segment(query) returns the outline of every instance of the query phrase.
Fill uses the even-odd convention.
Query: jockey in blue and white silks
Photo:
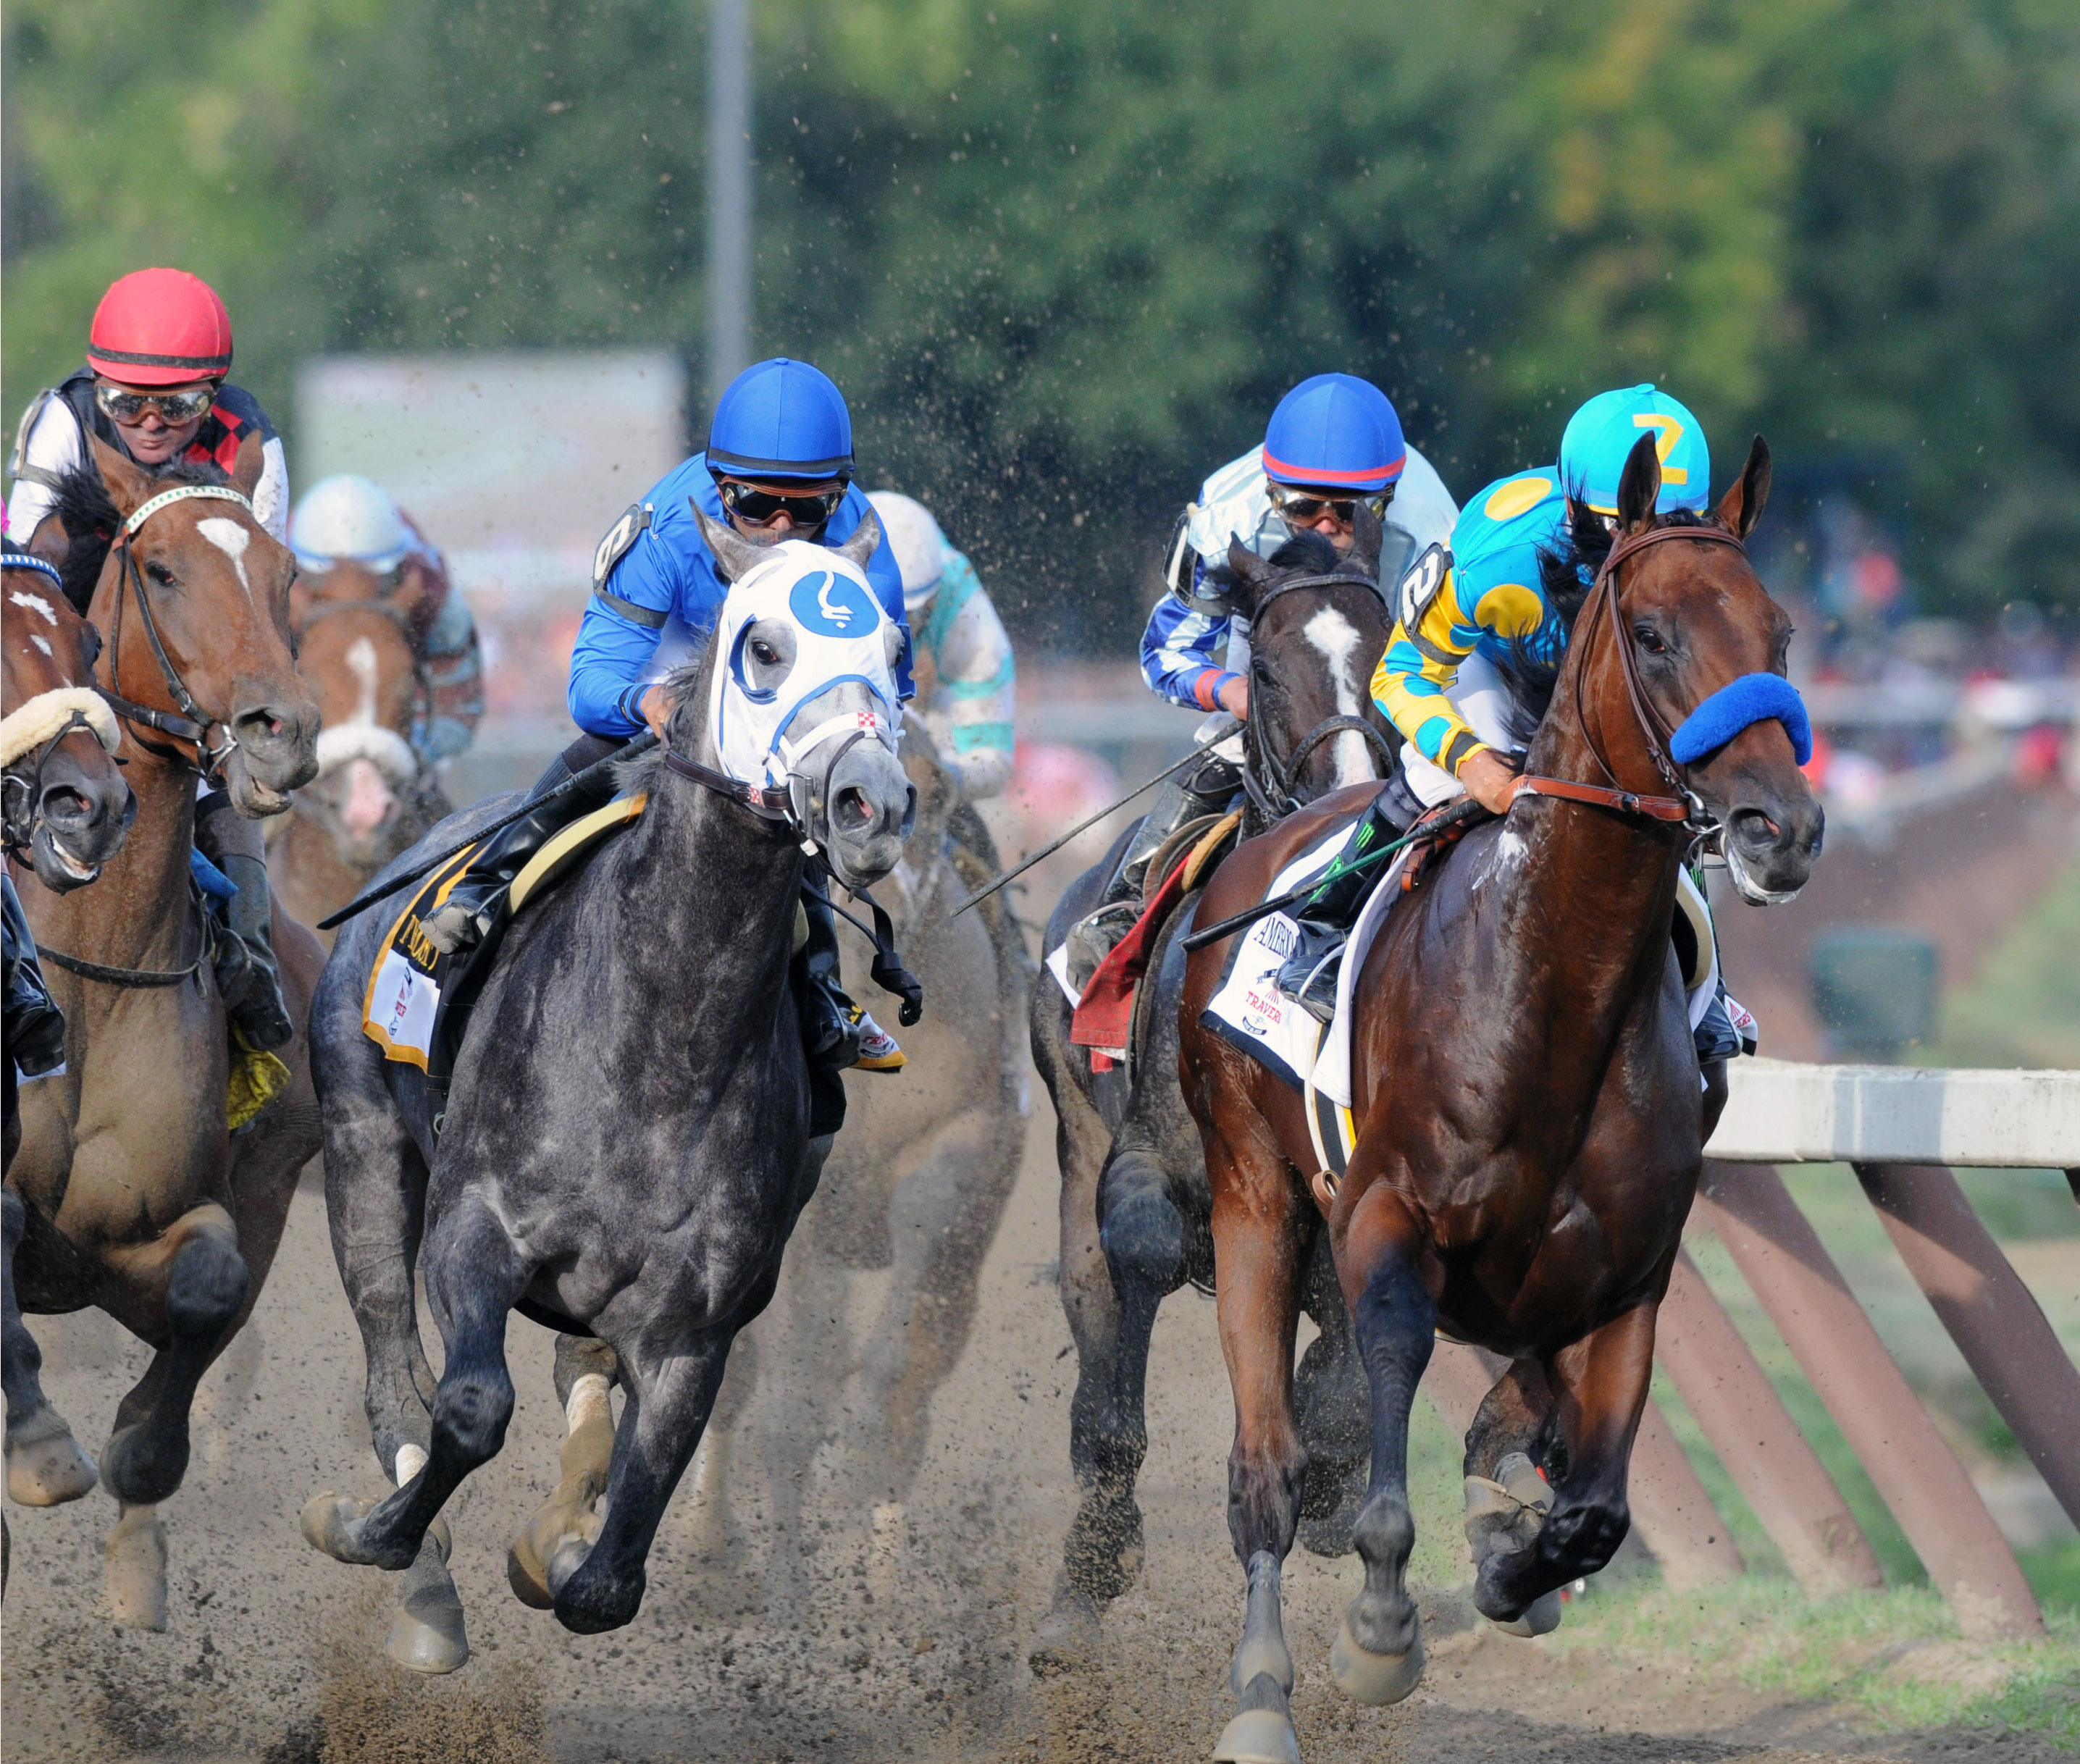
[[[549,767],[531,793],[543,805],[491,840],[425,922],[429,936],[442,949],[460,950],[481,937],[512,879],[546,838],[598,802],[579,791],[550,798],[551,790],[648,727],[661,736],[669,712],[662,681],[671,668],[694,655],[713,632],[728,592],[693,513],[695,507],[754,544],[833,547],[858,531],[871,508],[854,485],[850,416],[838,387],[811,363],[778,357],[745,369],[718,400],[706,448],[669,473],[610,527],[594,554],[592,592],[572,656],[568,698],[572,718],[586,732]],[[812,1122],[842,1119],[842,1089],[828,1075],[845,1066],[895,1071],[904,1062],[900,1047],[839,988],[835,920],[827,899],[807,883],[802,896],[810,937],[796,960],[796,989],[812,1077]],[[911,695],[908,636],[898,565],[884,538],[864,567],[863,587],[903,639],[891,683],[900,698]]]
[[[925,724],[943,761],[957,773],[965,799],[977,802],[1000,794],[1010,778],[1013,762],[1015,665],[1011,641],[971,561],[947,542],[934,516],[914,498],[883,489],[869,494],[900,566],[904,602],[926,681],[911,713]]]

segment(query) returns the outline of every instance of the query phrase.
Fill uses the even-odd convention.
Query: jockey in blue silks
[[[531,793],[538,798],[648,728],[662,736],[667,714],[662,681],[707,642],[728,591],[692,512],[695,506],[757,544],[795,539],[835,547],[853,534],[871,509],[856,486],[849,413],[837,386],[811,363],[778,357],[746,368],[723,392],[715,409],[707,446],[664,477],[610,528],[594,555],[592,591],[572,655],[567,702],[584,734],[550,765]],[[796,958],[796,989],[812,1071],[899,1069],[904,1058],[895,1042],[840,989],[835,920],[823,896],[804,887],[810,941]],[[550,834],[598,803],[572,792],[497,836],[426,924],[430,937],[443,949],[462,949],[481,936],[504,889]],[[900,570],[885,539],[866,564],[867,580],[891,619],[907,632]],[[908,643],[895,680],[904,699],[912,693]]]
[[[1709,506],[1709,455],[1703,426],[1684,404],[1650,383],[1604,392],[1586,402],[1566,425],[1557,463],[1514,473],[1479,490],[1459,515],[1437,568],[1411,571],[1396,604],[1397,622],[1371,684],[1373,700],[1406,739],[1398,774],[1356,829],[1344,855],[1346,861],[1405,831],[1424,810],[1466,794],[1503,813],[1516,778],[1524,739],[1513,729],[1502,671],[1520,663],[1556,667],[1569,639],[1572,614],[1592,583],[1617,527],[1618,487],[1629,455],[1644,433],[1654,434],[1662,469],[1657,513],[1702,514]],[[1336,966],[1322,958],[1344,937],[1379,865],[1314,895],[1302,910],[1302,936],[1279,983],[1296,995],[1316,975],[1302,1002],[1322,1016],[1332,1001]],[[1717,1062],[1754,1045],[1754,1019],[1717,985],[1693,1025],[1700,1062]],[[1709,930],[1701,892],[1692,890],[1692,936]]]
[[[1111,878],[1100,906],[1076,928],[1071,966],[1088,966],[1132,921],[1125,907],[1139,899],[1149,859],[1189,819],[1227,809],[1240,779],[1223,744],[1248,712],[1249,629],[1246,619],[1201,601],[1197,593],[1210,568],[1224,564],[1232,541],[1268,559],[1298,532],[1314,531],[1346,553],[1353,543],[1359,502],[1382,522],[1381,580],[1390,588],[1409,559],[1449,538],[1457,509],[1433,467],[1405,440],[1394,406],[1375,385],[1357,376],[1333,372],[1314,376],[1288,392],[1272,415],[1262,443],[1212,474],[1178,519],[1165,560],[1166,590],[1151,610],[1140,647],[1143,673],[1151,690],[1179,706],[1210,712],[1194,738],[1214,750],[1204,764],[1165,785]]]

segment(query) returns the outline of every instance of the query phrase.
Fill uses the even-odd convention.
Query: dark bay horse
[[[1231,1676],[1238,1704],[1216,1758],[1298,1758],[1287,1698],[1294,1676],[1280,1622],[1280,1568],[1299,1523],[1309,1452],[1294,1410],[1293,1345],[1316,1237],[1323,1224],[1370,1389],[1370,1477],[1352,1536],[1367,1573],[1331,1654],[1331,1675],[1357,1702],[1397,1701],[1419,1682],[1424,1662],[1417,1615],[1403,1580],[1414,1534],[1405,1484],[1409,1409],[1438,1331],[1511,1359],[1468,1433],[1465,1475],[1480,1611],[1523,1634],[1558,1621],[1557,1588],[1604,1567],[1627,1531],[1627,1463],[1650,1375],[1655,1322],[1710,1129],[1670,932],[1680,863],[1701,825],[1721,827],[1733,880],[1750,902],[1788,900],[1806,881],[1822,825],[1782,721],[1755,721],[1683,769],[1668,756],[1669,731],[1733,681],[1783,672],[1790,625],[1749,566],[1744,547],[1767,496],[1768,455],[1760,440],[1713,517],[1654,517],[1659,472],[1650,437],[1633,450],[1621,484],[1618,539],[1580,618],[1509,815],[1468,835],[1386,920],[1357,978],[1352,1063],[1356,1145],[1340,1184],[1318,1174],[1300,1095],[1200,1024],[1230,945],[1220,941],[1191,956],[1179,1014],[1183,1091],[1201,1133],[1212,1189],[1219,1326],[1237,1407],[1227,1511],[1250,1592]],[[1364,805],[1357,791],[1340,793],[1237,851],[1214,878],[1201,907],[1206,924],[1253,904],[1284,863]]]
[[[535,1576],[517,1588],[581,1634],[628,1624],[642,1602],[647,1555],[667,1502],[698,1443],[736,1336],[770,1301],[794,1222],[814,1190],[830,1138],[810,1135],[808,1073],[788,975],[808,844],[846,886],[866,886],[894,868],[908,832],[915,794],[895,754],[893,670],[904,639],[876,602],[862,569],[881,537],[870,516],[844,547],[754,546],[704,518],[702,529],[731,587],[705,659],[674,677],[665,748],[633,767],[626,790],[647,793],[647,811],[580,872],[514,919],[473,1012],[438,1129],[417,1069],[387,1059],[363,1033],[364,996],[394,911],[367,910],[342,928],[312,1024],[325,1114],[328,1204],[336,1255],[367,1352],[367,1407],[378,1456],[397,1490],[377,1502],[320,1494],[304,1510],[305,1537],[340,1561],[413,1569],[391,1653],[419,1670],[451,1670],[467,1657],[459,1605],[443,1563],[440,1511],[467,1475],[500,1449],[514,1398],[503,1347],[510,1310],[612,1349],[626,1397],[617,1425],[599,1386],[591,1418],[615,1429],[607,1475],[529,1527]],[[447,1348],[443,1375],[432,1380],[416,1323],[415,1267]],[[451,818],[426,843],[440,850],[503,806],[496,801]],[[744,730],[772,733],[758,764],[744,758]]]
[[[1030,1658],[1043,1675],[1092,1664],[1098,1653],[1100,1607],[1134,1584],[1142,1562],[1142,1520],[1134,1489],[1147,1448],[1143,1396],[1149,1344],[1160,1301],[1189,1280],[1206,1287],[1214,1280],[1213,1201],[1197,1134],[1178,1087],[1175,1023],[1185,966],[1176,941],[1194,918],[1189,898],[1153,951],[1135,1011],[1136,1038],[1128,1068],[1094,1072],[1088,1050],[1071,1045],[1071,1010],[1059,985],[1045,978],[1034,991],[1030,1040],[1035,1064],[1055,1102],[1060,1171],[1060,1288],[1079,1359],[1070,1450],[1080,1497],[1051,1607]],[[1336,788],[1387,775],[1399,739],[1369,699],[1369,681],[1390,635],[1393,620],[1377,580],[1379,525],[1363,512],[1352,557],[1340,561],[1324,540],[1305,534],[1266,562],[1236,545],[1230,552],[1233,605],[1250,620],[1251,717],[1245,727],[1245,836],[1261,835],[1285,811]],[[1366,1452],[1364,1384],[1325,1244],[1311,1264],[1304,1302],[1323,1331],[1302,1371],[1313,1472],[1307,1494],[1309,1547],[1333,1556],[1346,1550]],[[1050,951],[1098,902],[1134,830],[1063,894],[1044,936]],[[1161,853],[1148,867],[1151,890],[1174,857]]]
[[[300,669],[317,695],[324,724],[317,742],[318,776],[295,796],[292,811],[270,829],[267,863],[273,886],[294,917],[313,925],[353,899],[375,874],[451,811],[451,806],[413,744],[414,727],[431,719],[431,687],[424,660],[414,648],[409,610],[362,589],[367,572],[343,562],[325,574],[323,593],[299,593]]]
[[[157,1351],[149,1370],[120,1404],[99,1474],[122,1512],[108,1548],[107,1600],[117,1620],[136,1628],[165,1627],[166,1540],[155,1508],[179,1488],[188,1462],[190,1406],[200,1376],[252,1310],[278,1246],[300,1169],[318,1147],[317,1113],[301,1033],[279,1050],[287,1086],[237,1134],[227,1118],[232,1050],[191,869],[199,770],[220,781],[239,815],[278,814],[314,769],[318,715],[295,669],[287,611],[291,557],[254,519],[247,498],[262,464],[257,436],[241,452],[229,484],[211,467],[144,468],[95,442],[99,474],[76,473],[60,491],[69,591],[107,639],[99,681],[123,721],[137,822],[95,886],[61,897],[33,881],[21,888],[53,992],[67,1016],[67,1071],[30,1086],[22,1097],[23,1142],[7,1179],[25,1204],[23,1235],[13,1258],[16,1297],[27,1314],[102,1308]],[[277,910],[272,933],[292,1021],[304,1019],[323,957],[313,937]],[[10,1410],[10,1474],[20,1419]]]

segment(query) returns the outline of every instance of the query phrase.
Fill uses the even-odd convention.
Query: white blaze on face
[[[58,622],[57,615],[47,600],[39,594],[13,590],[8,597],[11,602],[36,613],[54,627]]]
[[[231,560],[249,602],[252,603],[252,593],[244,559],[252,537],[247,529],[233,519],[223,517],[209,517],[197,522],[197,531]]]
[[[1353,717],[1362,715],[1362,705],[1356,677],[1355,657],[1361,636],[1342,613],[1330,606],[1315,612],[1303,628],[1302,634],[1323,658],[1331,679],[1339,715]],[[1356,731],[1345,731],[1333,737],[1338,787],[1375,778],[1370,747]]]
[[[375,717],[375,698],[378,668],[374,643],[366,636],[355,638],[345,652],[344,661],[355,677],[359,689],[356,707],[350,722],[359,724],[372,724]]]
[[[52,647],[48,639],[39,634],[31,634],[31,643],[47,657],[53,657],[53,652]]]

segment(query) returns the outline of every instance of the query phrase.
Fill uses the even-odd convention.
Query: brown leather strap
[[[1642,795],[1620,789],[1594,786],[1533,774],[1520,776],[1512,788],[1512,797],[1527,794],[1549,797],[1608,808],[1624,814],[1672,823],[1685,822],[1692,812],[1689,802],[1683,798]]]
[[[764,814],[786,815],[791,807],[787,792],[783,789],[753,786],[684,756],[667,746],[661,753],[665,765],[673,773]]]

